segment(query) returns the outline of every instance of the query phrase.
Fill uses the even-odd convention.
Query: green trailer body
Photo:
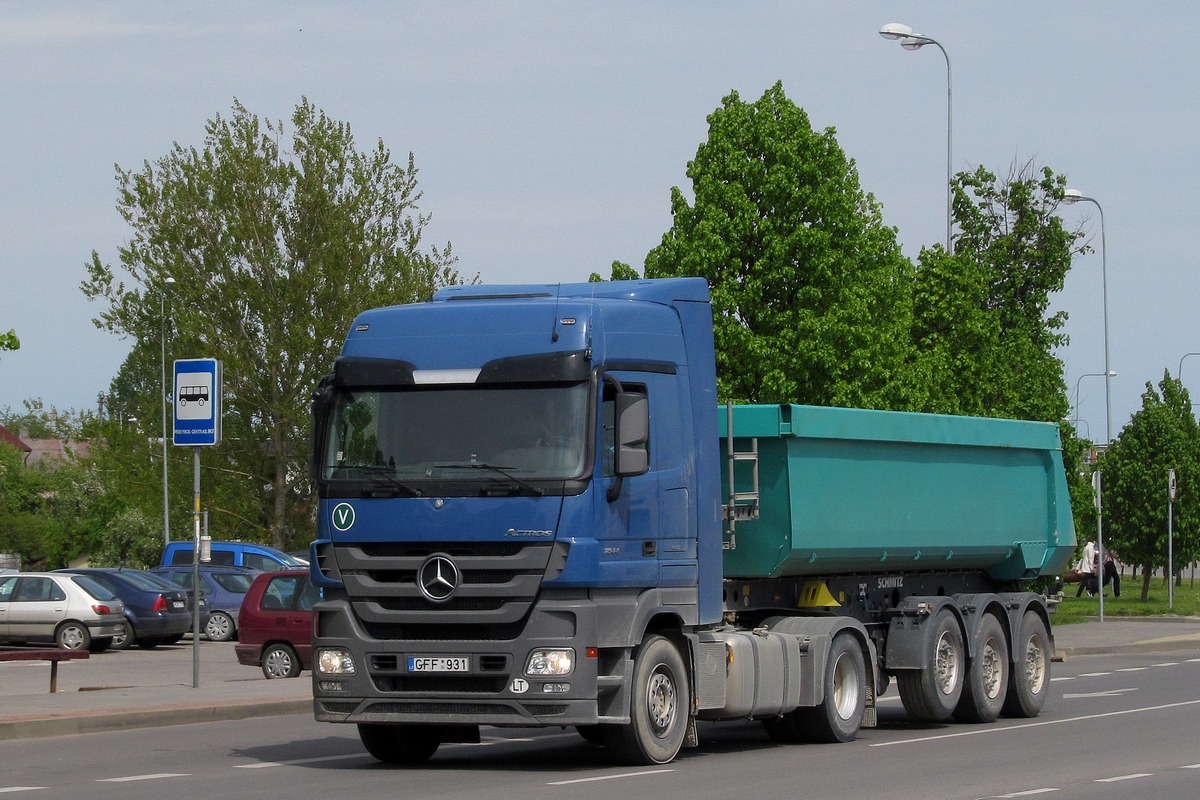
[[[980,570],[1000,581],[1022,581],[1061,571],[1076,549],[1057,425],[1050,423],[794,405],[744,405],[731,408],[735,450],[749,450],[757,439],[759,518],[738,522],[724,544],[725,578],[769,578],[847,574]],[[737,461],[735,490],[752,491],[749,462]],[[722,406],[719,415],[723,454],[726,447],[727,410]],[[728,472],[722,478],[728,494]]]

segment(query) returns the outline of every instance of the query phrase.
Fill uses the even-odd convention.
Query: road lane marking
[[[660,769],[635,772],[607,775],[551,782],[546,785],[559,786],[626,778],[660,774],[673,772],[675,769]]]
[[[1018,731],[1033,727],[1038,727],[1093,720],[1138,713],[1173,709],[1200,705],[1200,699],[1160,705],[1069,717],[1059,719],[1022,723],[1001,727],[976,728],[971,730],[884,742],[870,743],[868,747],[881,747],[929,742],[944,739]]]
[[[1171,667],[1179,665],[1180,662],[1167,662],[1163,663],[1153,664],[1152,667]]]
[[[1131,668],[1123,668],[1116,670],[1119,672],[1130,672],[1145,671],[1149,669],[1148,667],[1135,667]]]
[[[1062,789],[1051,787],[1035,789],[1006,794],[993,796],[997,798],[1013,798],[1029,796],[1053,792],[1060,791]]]
[[[1125,688],[1121,689],[1105,690],[1086,693],[1065,693],[1062,697],[1066,699],[1090,698],[1105,697],[1112,697],[1121,696],[1126,693],[1138,691],[1138,688]]]
[[[290,760],[258,762],[234,765],[234,768],[253,769],[283,766],[298,765],[352,759],[364,759],[370,757],[365,752],[340,755],[311,757]]]
[[[1200,764],[1192,764],[1190,765],[1186,765],[1180,768],[1185,769],[1200,769]]]
[[[1136,774],[1131,774],[1096,780],[1095,782],[1112,783],[1153,776],[1151,773],[1134,773]]]
[[[157,773],[104,779],[97,779],[96,782],[107,782],[118,783],[178,777],[189,777],[191,774],[175,773]]]
[[[1103,671],[1101,672],[1081,673],[1079,677],[1095,677],[1106,676],[1112,674],[1110,671]]]

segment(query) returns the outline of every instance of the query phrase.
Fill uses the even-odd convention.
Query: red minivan
[[[267,679],[297,677],[303,669],[311,669],[313,608],[320,596],[320,590],[311,584],[308,573],[299,571],[282,571],[258,574],[244,597],[239,614],[239,642],[234,646],[239,663],[250,666],[260,666]]]

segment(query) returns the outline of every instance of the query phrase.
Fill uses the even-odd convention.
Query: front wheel
[[[221,642],[228,641],[233,637],[235,627],[231,616],[224,612],[220,611],[215,611],[211,616],[204,629],[206,635],[210,641]]]
[[[441,729],[435,725],[412,724],[392,724],[358,723],[360,738],[369,753],[383,763],[410,765],[422,763],[432,757],[440,745],[443,735]]]
[[[647,637],[639,649],[634,665],[630,713],[631,721],[626,725],[604,726],[605,744],[616,760],[623,764],[636,765],[664,764],[674,759],[682,745],[689,721],[690,691],[684,660],[675,644],[665,637],[652,635]]]
[[[1041,616],[1036,611],[1029,611],[1024,614],[1018,638],[1014,638],[1015,665],[1010,674],[1007,697],[1001,712],[1008,717],[1033,718],[1039,714],[1046,701],[1050,680],[1050,666],[1052,654],[1048,630]]]

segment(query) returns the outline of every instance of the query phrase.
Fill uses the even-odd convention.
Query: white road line
[[[1180,664],[1180,662],[1165,662],[1163,663],[1153,664],[1152,667],[1171,667],[1176,666]]]
[[[366,752],[329,756],[312,757],[280,761],[268,761],[234,765],[234,768],[251,769],[296,765],[353,759],[364,759],[369,757]]]
[[[1076,680],[1076,676],[1071,676],[1069,677],[1052,677],[1050,682],[1056,682],[1071,681]]]
[[[1029,796],[1052,792],[1061,791],[1060,788],[1048,787],[1046,788],[1034,789],[1007,794],[994,796],[997,798],[1013,798]]]
[[[1190,765],[1186,765],[1180,768],[1185,769],[1200,769],[1200,764],[1192,764]]]
[[[1132,668],[1124,668],[1116,670],[1119,672],[1131,672],[1144,671],[1150,669],[1147,667],[1136,667]]]
[[[1131,774],[1096,780],[1095,782],[1112,783],[1153,776],[1151,773],[1134,773],[1136,774]]]
[[[175,773],[158,773],[156,774],[149,774],[103,779],[97,779],[96,782],[105,782],[118,783],[178,777],[189,777],[191,774]]]
[[[1126,693],[1138,691],[1137,688],[1121,688],[1123,689],[1103,690],[1094,692],[1082,693],[1065,693],[1062,697],[1066,699],[1092,698],[1101,697],[1110,697],[1121,696]]]
[[[1112,674],[1110,671],[1106,671],[1102,672],[1081,673],[1079,677],[1095,677],[1106,676]]]
[[[551,782],[546,785],[558,786],[627,778],[668,773],[675,771],[674,769],[659,769],[635,772],[607,775]]]
[[[1001,727],[976,728],[965,731],[884,742],[870,743],[868,747],[881,747],[921,743],[945,739],[1019,731],[1029,728],[1092,720],[1124,715],[1186,707],[1200,705],[1200,699],[1154,706],[1122,710],[1050,720],[1022,723]]]

